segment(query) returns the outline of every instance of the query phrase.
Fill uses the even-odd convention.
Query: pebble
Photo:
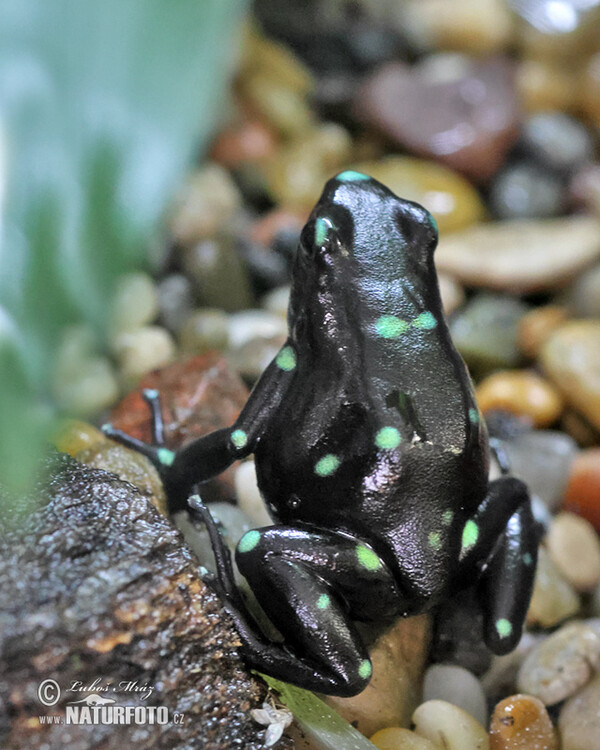
[[[234,350],[258,339],[269,339],[278,337],[284,340],[287,336],[287,323],[279,316],[263,310],[255,309],[234,314],[229,317],[229,334],[230,348]]]
[[[600,163],[594,161],[584,165],[573,175],[569,185],[569,194],[572,201],[576,207],[586,209],[596,216],[600,216]]]
[[[519,105],[514,84],[513,66],[506,60],[497,58],[480,61],[439,55],[432,56],[412,67],[399,63],[389,63],[378,70],[360,89],[355,99],[355,116],[378,131],[398,145],[418,155],[437,160],[477,181],[487,180],[495,173],[518,135]]]
[[[210,156],[214,161],[230,169],[235,169],[243,164],[263,163],[273,155],[277,146],[277,142],[273,133],[264,123],[257,119],[246,119],[222,129],[211,145]]]
[[[487,723],[488,714],[485,695],[480,681],[468,670],[462,667],[451,664],[434,664],[425,671],[423,690],[423,702],[431,700],[442,700],[461,708],[483,725]]]
[[[262,215],[252,224],[250,238],[254,242],[266,248],[271,246],[276,242],[279,235],[293,235],[297,245],[301,230],[307,217],[304,215],[289,209],[275,208]]]
[[[430,615],[425,614],[407,618],[401,618],[377,640],[369,655],[373,665],[373,676],[367,687],[357,696],[351,698],[325,697],[326,702],[365,735],[370,736],[382,728],[409,726],[412,713],[418,704],[420,696],[422,675],[427,657],[430,638]]]
[[[487,733],[482,725],[469,714],[451,703],[439,700],[431,700],[420,705],[414,713],[412,719],[415,726],[415,733],[428,739],[445,750],[489,750],[489,741]]]
[[[445,315],[449,316],[463,305],[465,300],[465,296],[464,289],[452,278],[444,274],[438,274],[438,281],[443,308]]]
[[[566,174],[573,172],[579,167],[593,159],[595,150],[594,142],[590,133],[584,125],[579,121],[562,112],[546,112],[533,115],[524,122],[521,133],[521,146],[526,149],[529,155],[534,157],[547,168]]]
[[[143,272],[136,272],[123,275],[117,281],[110,307],[110,330],[115,333],[134,330],[153,322],[158,313],[159,307],[158,291],[155,283],[149,275]]]
[[[456,313],[450,323],[450,329],[455,344],[463,357],[476,374],[484,374],[492,370],[514,368],[520,364],[521,355],[517,346],[517,328],[520,320],[529,308],[518,300],[498,295],[483,293],[475,296],[461,309]]]
[[[408,0],[400,14],[402,29],[413,46],[420,50],[429,50],[433,49],[458,51],[476,55],[483,55],[501,51],[507,47],[513,37],[513,23],[512,18],[503,0],[456,0],[449,6],[446,0]]]
[[[576,409],[582,412],[595,428],[600,429],[600,320],[579,320],[566,323],[549,338],[542,347],[540,360],[543,368],[550,379],[562,392],[566,400]]]
[[[573,586],[577,591],[590,591],[600,583],[600,540],[593,526],[587,521],[570,512],[562,512],[555,517],[546,539],[546,546],[552,559],[563,575]]]
[[[438,750],[439,746],[407,729],[395,727],[391,727],[380,730],[370,737],[370,741],[379,750]]]
[[[270,337],[259,337],[248,341],[236,348],[230,348],[227,354],[230,365],[246,380],[252,383],[256,381],[276,356],[285,341],[285,336],[277,335]]]
[[[485,218],[485,207],[476,189],[460,174],[435,162],[408,156],[391,155],[374,161],[361,162],[355,166],[356,170],[369,175],[380,181],[401,197],[421,204],[432,213],[442,234],[462,229]]]
[[[488,700],[495,703],[500,699],[514,691],[518,671],[526,655],[540,642],[546,637],[539,633],[533,634],[525,630],[515,650],[503,656],[493,656],[489,670],[482,676],[481,681]]]
[[[573,84],[573,73],[571,69],[562,64],[546,60],[524,59],[517,65],[516,86],[524,107],[530,112],[564,111],[573,109],[577,102],[577,93]]]
[[[165,428],[166,446],[174,451],[183,444],[217,429],[232,425],[249,396],[247,389],[237,374],[228,367],[225,359],[214,351],[202,356],[189,358],[156,371],[144,377],[136,391],[131,392],[112,409],[109,420],[115,427],[145,442],[149,442],[151,438],[151,424],[149,407],[140,395],[144,387],[159,391]],[[236,469],[234,465],[202,486],[202,497],[206,500],[232,500],[234,496],[234,478]]]
[[[176,199],[170,224],[174,240],[184,246],[189,246],[203,239],[213,236],[219,228],[227,224],[241,204],[241,194],[227,171],[217,164],[208,163],[189,178]]]
[[[558,746],[556,735],[552,722],[544,705],[539,699],[529,695],[516,694],[506,698],[497,704],[493,713],[490,726],[490,750],[557,750]]]
[[[183,274],[170,274],[158,283],[158,302],[160,310],[160,319],[163,325],[172,332],[177,332],[191,313],[193,308],[193,295],[191,282]]]
[[[563,296],[563,300],[575,316],[585,318],[600,318],[600,264],[597,264],[580,275],[574,282],[565,292]]]
[[[537,359],[542,345],[549,337],[568,317],[568,311],[565,306],[553,305],[544,305],[535,308],[526,313],[520,320],[518,328],[518,345],[522,352],[530,359]]]
[[[519,671],[517,682],[520,691],[537,697],[546,705],[553,705],[571,696],[589,681],[594,670],[600,666],[600,634],[586,623],[574,622],[563,626],[531,651],[523,662]]]
[[[290,278],[290,273],[288,261],[282,254],[268,248],[263,247],[244,238],[240,238],[237,244],[237,250],[245,265],[251,280],[254,292],[258,295],[288,282]]]
[[[528,418],[535,427],[547,427],[554,423],[559,417],[563,408],[563,400],[559,393],[545,380],[534,372],[523,370],[508,370],[497,372],[488,376],[479,383],[476,392],[477,401],[480,409],[484,412],[492,410],[504,410]]]
[[[578,594],[568,581],[564,578],[542,545],[538,551],[538,557],[533,594],[527,615],[527,625],[532,626],[539,626],[543,628],[550,628],[577,614],[580,608],[580,602]]]
[[[229,346],[229,316],[221,309],[202,308],[191,313],[179,331],[179,342],[183,351],[188,354],[202,354],[212,350],[223,351]]]
[[[185,250],[183,257],[183,265],[186,273],[192,281],[196,292],[198,302],[203,306],[221,308],[227,311],[235,311],[251,307],[253,299],[247,270],[234,246],[234,238],[221,235],[210,239],[206,239]]]
[[[278,316],[286,320],[291,288],[289,285],[285,285],[272,290],[262,297],[261,306],[268,312]]]
[[[597,675],[583,688],[566,702],[560,713],[559,720],[559,729],[561,741],[561,750],[600,750],[600,712],[598,708],[600,704],[600,674]]]
[[[258,488],[255,465],[253,459],[241,462],[235,473],[234,483],[238,506],[252,521],[258,527],[273,525],[273,520],[267,511],[265,503]]]
[[[546,167],[524,160],[508,166],[496,176],[490,191],[490,202],[494,216],[502,220],[545,218],[557,216],[565,210],[567,200],[565,186],[561,178],[552,174]]]
[[[466,285],[481,286],[521,294],[551,289],[563,285],[590,263],[600,257],[600,221],[589,216],[579,215],[552,219],[532,220],[511,220],[475,225],[463,231],[442,238],[436,253],[436,264],[438,269],[451,275]]]
[[[73,457],[83,450],[90,449],[107,442],[106,436],[96,427],[86,422],[73,419],[68,419],[61,422],[56,432],[52,435],[51,440],[52,444],[60,451],[68,454]]]
[[[148,496],[153,505],[163,514],[167,516],[167,502],[162,482],[157,471],[147,458],[137,451],[131,450],[111,440],[105,438],[104,442],[86,448],[78,452],[75,457],[78,461],[89,466],[111,472],[134,485],[145,495]]]
[[[569,475],[564,504],[565,508],[579,515],[591,523],[600,535],[600,447],[593,447],[580,452],[572,464]]]
[[[580,103],[583,108],[590,119],[594,122],[596,126],[600,126],[600,51],[590,58],[588,63],[584,70],[580,83],[581,88],[580,97]]]
[[[135,330],[123,332],[114,336],[111,341],[111,347],[115,355],[118,365],[120,379],[127,386],[135,385],[141,377],[153,370],[163,367],[175,360],[176,350],[175,343],[171,335],[166,329],[156,326],[145,326]]]

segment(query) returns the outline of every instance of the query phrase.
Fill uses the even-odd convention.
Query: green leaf
[[[166,206],[195,154],[200,151],[216,121],[228,73],[232,70],[244,0],[29,0],[0,0],[0,423],[4,432],[0,445],[0,478],[14,490],[25,489],[56,411],[50,396],[50,380],[61,332],[66,324],[86,322],[103,339],[110,297],[116,278],[125,271],[145,266]]]
[[[279,693],[282,701],[294,715],[296,721],[307,736],[320,750],[370,750],[374,750],[375,746],[363,735],[320,699],[311,692],[275,679],[260,673],[261,678],[265,680],[272,689]]]

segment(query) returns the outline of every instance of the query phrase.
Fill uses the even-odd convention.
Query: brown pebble
[[[547,305],[534,308],[523,316],[519,322],[518,329],[518,345],[522,352],[531,359],[536,359],[542,345],[547,339],[568,317],[568,312],[566,308],[558,305]]]
[[[543,703],[538,699],[530,695],[516,694],[503,700],[496,705],[491,719],[490,730],[490,750],[555,750],[558,746],[554,728]]]
[[[561,711],[559,719],[559,727],[562,750],[600,750],[600,674],[597,674],[591,682],[565,703]]]
[[[108,443],[108,438],[99,430],[89,423],[78,420],[68,419],[61,423],[51,439],[52,444],[60,451],[68,454],[74,457],[81,451],[99,446]]]
[[[600,535],[600,447],[595,447],[583,451],[576,457],[572,465],[564,501],[564,507],[588,520]]]
[[[218,135],[211,146],[210,155],[213,160],[228,168],[235,168],[245,164],[261,163],[273,155],[276,145],[276,139],[271,130],[263,123],[257,120],[249,119],[223,130]]]
[[[546,538],[546,545],[552,559],[566,579],[579,591],[591,591],[600,581],[600,541],[594,527],[586,520],[570,512],[562,512],[555,517]]]
[[[498,410],[503,410],[528,419],[537,427],[548,427],[557,420],[563,410],[563,400],[559,393],[545,380],[534,372],[522,370],[513,371],[505,370],[493,374],[485,378],[479,385],[476,392],[477,401],[482,412]]]

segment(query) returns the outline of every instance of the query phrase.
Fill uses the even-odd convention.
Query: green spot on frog
[[[296,356],[292,346],[286,346],[281,349],[276,358],[276,363],[279,368],[284,371],[289,372],[295,369],[296,365]]]
[[[412,325],[417,328],[424,330],[432,330],[437,326],[437,322],[433,314],[429,311],[425,311],[417,316],[412,322]]]
[[[506,618],[502,618],[497,620],[495,624],[496,630],[498,634],[501,638],[505,638],[510,636],[512,634],[513,628],[510,622]]]
[[[470,408],[468,413],[469,417],[469,420],[474,424],[478,424],[480,420],[479,411],[475,408]]]
[[[428,537],[428,541],[429,545],[433,550],[438,551],[442,548],[441,532],[431,532]]]
[[[522,558],[523,562],[526,566],[530,566],[533,562],[533,559],[531,554],[529,553],[525,553]]]
[[[336,456],[332,454],[327,454],[318,461],[315,466],[315,472],[318,476],[325,477],[334,474],[340,464],[340,459]]]
[[[370,678],[372,674],[372,665],[370,660],[366,659],[361,662],[358,671],[358,673],[361,678],[366,679]]]
[[[381,561],[375,551],[365,545],[357,545],[356,552],[359,564],[364,568],[370,571],[378,571],[381,567]]]
[[[157,452],[157,456],[160,463],[164,466],[172,466],[176,453],[166,448],[159,448]]]
[[[464,553],[471,549],[476,544],[479,534],[479,530],[476,522],[472,520],[468,520],[464,527],[462,537],[462,552]]]
[[[257,530],[249,530],[240,540],[238,546],[238,551],[241,553],[246,553],[250,551],[256,547],[260,540],[260,532]]]
[[[236,448],[241,449],[245,447],[247,443],[247,436],[245,432],[241,429],[237,429],[232,432],[230,437],[231,441]]]
[[[453,519],[454,515],[453,511],[449,510],[446,510],[442,515],[442,524],[445,526],[449,526],[451,523]]]
[[[322,610],[329,608],[331,604],[331,600],[328,594],[321,594],[317,602],[317,607]]]
[[[320,217],[316,219],[315,226],[315,244],[318,246],[322,246],[325,242],[331,229],[333,229],[333,224],[328,218]]]
[[[368,175],[352,170],[347,170],[342,172],[337,175],[336,179],[341,182],[364,181],[372,179]]]
[[[377,334],[386,339],[398,338],[409,328],[409,324],[396,316],[386,315],[387,316],[382,316],[375,322],[375,327]]]
[[[394,450],[400,443],[402,438],[399,432],[395,427],[387,426],[380,429],[375,436],[375,442],[377,447],[383,450]]]

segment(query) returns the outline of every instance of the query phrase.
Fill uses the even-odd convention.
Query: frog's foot
[[[484,614],[484,639],[489,648],[498,655],[507,653],[515,647],[520,639],[525,618],[533,588],[539,538],[538,529],[531,510],[529,495],[523,482],[513,477],[503,477],[491,483],[488,494],[473,517],[464,525],[461,558],[461,571],[468,579],[479,570],[478,598]]]

